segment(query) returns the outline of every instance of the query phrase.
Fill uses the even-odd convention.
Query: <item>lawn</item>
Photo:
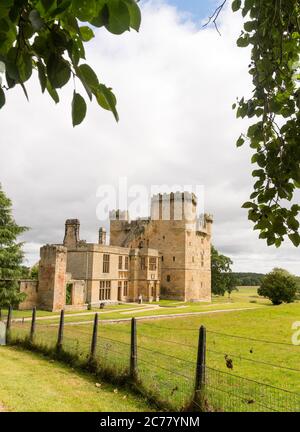
[[[96,383],[96,379],[87,374],[73,370],[69,367],[45,358],[40,355],[22,351],[16,348],[0,347],[1,364],[0,373],[0,406],[2,410],[23,412],[32,411],[52,412],[57,411],[78,411],[82,412],[91,411],[95,412],[112,411],[116,412],[137,411],[147,411],[151,410],[144,401],[125,391],[104,383]]]
[[[238,386],[247,386],[249,405],[242,406],[243,410],[253,410],[253,392],[257,400],[260,396],[258,392],[265,391],[269,406],[275,404],[279,410],[287,410],[291,408],[290,404],[271,387],[253,385],[235,377],[246,379],[300,393],[299,365],[300,347],[292,345],[291,340],[292,332],[291,327],[293,322],[300,320],[300,303],[276,306],[258,296],[256,288],[246,287],[232,294],[232,299],[215,298],[212,304],[181,304],[187,308],[176,308],[174,304],[167,303],[159,311],[155,310],[139,313],[135,311],[125,315],[120,312],[114,312],[100,316],[97,354],[101,365],[123,372],[129,367],[130,322],[106,323],[106,318],[128,318],[133,316],[195,312],[208,312],[202,315],[193,315],[169,319],[143,320],[137,322],[138,336],[138,364],[140,377],[145,386],[158,394],[162,398],[172,402],[177,409],[185,405],[192,395],[194,382],[197,348],[198,332],[201,324],[207,328],[207,365],[211,380],[215,386],[215,390],[228,387],[228,379],[236,380]],[[64,348],[85,359],[89,351],[92,328],[92,323],[78,325],[78,317],[68,316],[66,320],[64,335]],[[51,345],[55,344],[57,333],[57,323],[48,321],[38,321],[36,339],[38,343],[45,342]],[[29,332],[29,323],[13,323],[13,333],[20,334]],[[227,309],[238,308],[253,308],[249,310],[222,312]],[[292,408],[300,410],[297,398]],[[222,310],[217,313],[208,313],[215,310]],[[74,324],[70,325],[69,320],[73,320]],[[90,315],[85,319],[92,320]]]

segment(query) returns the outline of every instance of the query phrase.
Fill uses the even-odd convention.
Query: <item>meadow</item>
[[[129,365],[130,331],[130,321],[109,322],[113,319],[128,318],[135,316],[146,318],[137,322],[138,346],[138,366],[139,376],[144,386],[163,399],[171,401],[178,410],[188,403],[193,392],[196,362],[198,334],[200,325],[205,325],[207,332],[207,368],[213,382],[212,387],[226,386],[222,400],[228,397],[229,380],[247,379],[247,397],[242,397],[245,410],[254,410],[252,393],[265,391],[274,387],[286,390],[286,392],[300,393],[299,366],[300,347],[292,344],[292,323],[300,320],[300,302],[275,307],[267,300],[259,297],[255,287],[242,287],[229,298],[223,297],[214,298],[212,304],[183,304],[179,302],[162,302],[159,309],[141,311],[134,309],[125,314],[115,309],[108,313],[100,313],[97,355],[100,365],[113,369],[121,374],[127,370]],[[88,355],[92,331],[91,316],[73,317],[67,315],[64,333],[64,349],[83,359]],[[57,332],[57,318],[37,321],[36,343],[55,344]],[[155,319],[147,319],[147,315],[171,315],[185,312],[205,312],[201,315]],[[13,334],[28,334],[30,322],[13,323]],[[281,408],[275,388],[268,396],[268,404],[275,403],[270,397],[276,399],[276,407]],[[282,400],[282,409],[290,407],[287,401]],[[238,388],[234,398],[239,398],[242,389]],[[297,395],[294,409],[299,409]],[[250,401],[247,406],[245,400]],[[265,387],[259,386],[261,382]]]

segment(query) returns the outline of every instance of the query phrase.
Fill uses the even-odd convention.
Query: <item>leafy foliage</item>
[[[246,134],[241,135],[237,141],[238,148],[247,140],[254,151],[251,162],[259,166],[251,173],[256,179],[250,200],[242,206],[248,210],[248,218],[254,222],[254,229],[260,231],[260,238],[266,239],[268,245],[279,247],[287,235],[295,246],[300,245],[299,218],[300,206],[296,203],[289,205],[293,198],[295,189],[300,187],[300,84],[299,54],[300,50],[300,2],[295,0],[233,0],[232,5],[233,11],[241,11],[245,20],[243,29],[237,43],[239,47],[252,47],[249,71],[252,77],[254,88],[252,96],[248,101],[243,97],[232,107],[237,109],[237,117],[256,119],[248,129]]]
[[[217,295],[221,295],[223,296],[227,291],[229,295],[234,290],[236,290],[237,280],[231,269],[231,265],[233,264],[232,260],[228,257],[219,253],[212,245],[211,252],[211,266],[212,288],[212,293]]]
[[[290,303],[294,301],[296,297],[297,289],[297,282],[295,277],[285,270],[276,267],[273,271],[266,275],[263,280],[261,286],[258,290],[258,294],[262,296],[266,297],[270,299],[274,305],[278,305],[284,302],[286,303]]]
[[[0,186],[0,307],[14,306],[24,299],[25,295],[19,292],[19,288],[18,279],[24,275],[24,268],[22,265],[23,256],[22,247],[22,243],[17,243],[17,237],[28,229],[25,227],[18,226],[11,215],[11,209],[12,205],[10,200],[5,195]]]
[[[262,280],[265,275],[261,273],[243,272],[234,272],[233,274],[237,281],[237,285],[240,286],[258,286],[260,285]]]
[[[141,15],[136,0],[1,0],[0,7],[0,68],[5,70],[6,85],[0,82],[0,109],[5,105],[6,99],[5,92],[17,85],[21,85],[28,99],[25,83],[32,77],[34,69],[38,73],[42,94],[46,89],[56,104],[59,102],[59,95],[57,90],[65,86],[73,76],[75,85],[77,79],[81,82],[90,100],[94,97],[101,107],[112,112],[117,121],[116,99],[111,89],[99,81],[96,74],[88,64],[84,63],[85,51],[84,44],[93,39],[95,27],[105,27],[109,32],[118,35],[131,29],[138,31],[141,23]],[[73,126],[80,124],[85,117],[87,108],[84,99],[74,88],[74,94],[72,106],[72,118]]]

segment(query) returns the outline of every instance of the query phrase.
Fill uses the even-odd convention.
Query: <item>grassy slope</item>
[[[0,347],[1,366],[0,371],[0,404],[8,411],[83,411],[149,411],[149,407],[139,399],[127,393],[123,390],[119,390],[115,393],[115,387],[103,383],[99,389],[95,385],[95,379],[84,373],[75,372],[71,368],[55,362],[51,362],[39,355],[12,348]]]
[[[300,369],[299,364],[300,347],[291,345],[292,323],[299,320],[300,312],[300,303],[277,306],[272,306],[270,302],[259,297],[255,288],[245,287],[234,293],[230,301],[226,298],[216,298],[213,305],[203,304],[190,304],[186,309],[174,309],[172,303],[165,302],[165,306],[161,313],[174,313],[198,310],[221,309],[236,307],[256,307],[257,309],[206,315],[138,322],[138,352],[139,370],[142,380],[148,387],[152,387],[167,399],[174,399],[179,403],[184,399],[184,395],[192,393],[197,348],[198,330],[200,325],[205,325],[207,329],[207,365],[222,371],[294,391],[300,392],[299,372],[282,370],[273,366],[254,363],[240,358],[242,357],[293,368]],[[128,367],[129,361],[130,323],[107,324],[103,321],[99,328],[98,345],[99,358],[103,366],[124,369]],[[77,317],[74,317],[75,326],[66,325],[64,345],[66,349],[85,357],[89,351],[92,328],[92,324],[76,325]],[[47,322],[39,322],[37,328],[37,338],[39,342],[45,341],[53,345],[56,339],[57,327],[49,326]],[[212,332],[218,332],[258,339],[282,342],[289,345],[277,345],[219,335]],[[224,357],[226,353],[233,359],[233,370],[228,370]],[[114,313],[104,317],[130,317],[134,312],[128,315]],[[171,355],[183,360],[177,360],[167,356]],[[187,379],[182,378],[178,373],[186,375]],[[28,333],[29,322],[26,326],[26,333]],[[154,311],[147,312],[152,315]]]

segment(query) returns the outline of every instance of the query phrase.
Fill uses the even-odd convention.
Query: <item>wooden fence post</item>
[[[91,344],[91,348],[89,362],[91,363],[95,361],[96,355],[97,344],[98,328],[98,320],[99,318],[98,313],[95,313],[93,331]]]
[[[136,319],[132,317],[131,324],[131,336],[130,357],[130,376],[133,380],[136,379],[137,373],[137,336],[136,323]]]
[[[60,320],[58,334],[57,343],[56,347],[57,351],[60,351],[62,348],[63,341],[64,323],[64,311],[62,308],[60,315]]]
[[[31,322],[30,335],[29,339],[30,343],[33,343],[35,333],[36,323],[36,307],[34,307],[32,311],[32,318]]]
[[[7,345],[9,341],[11,326],[12,312],[12,308],[13,307],[9,306],[7,319],[6,326],[6,343]]]
[[[198,349],[197,357],[196,372],[195,381],[194,404],[194,408],[197,410],[201,409],[203,400],[202,399],[205,382],[206,355],[206,328],[202,325],[199,330]]]

